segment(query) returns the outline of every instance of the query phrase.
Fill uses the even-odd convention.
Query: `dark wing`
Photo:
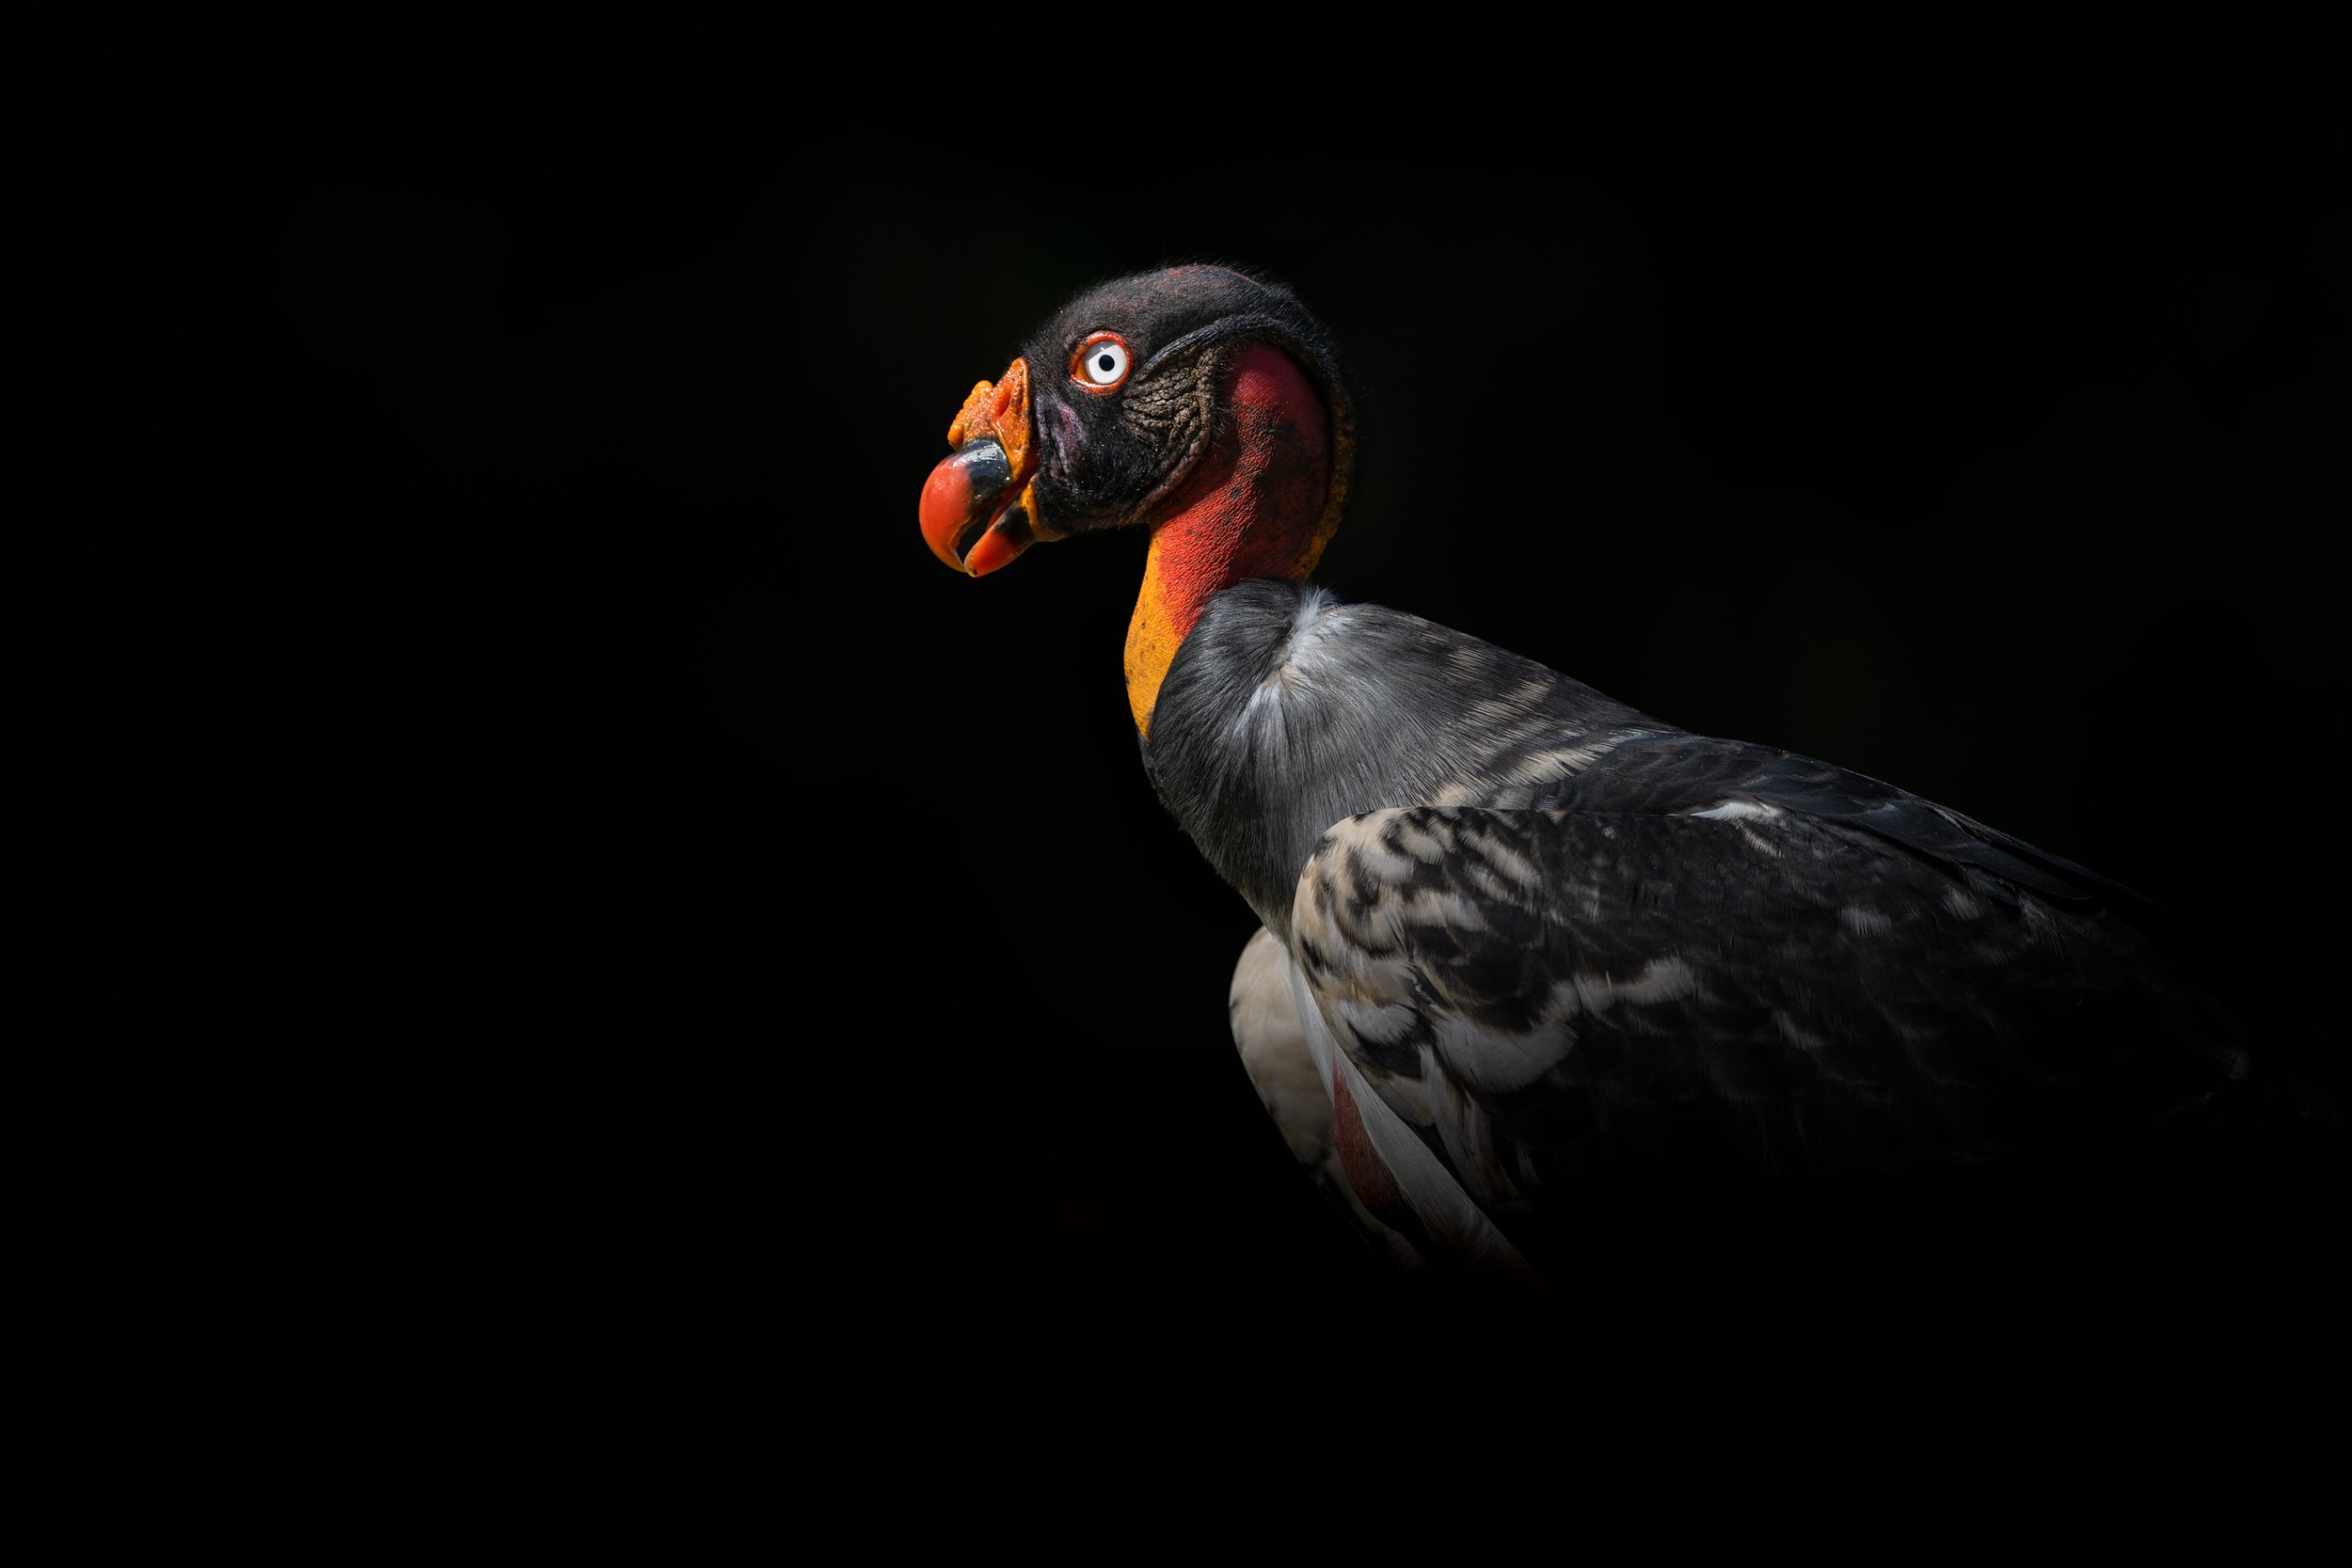
[[[2080,865],[1878,780],[1798,754],[1757,745],[1681,734],[1662,734],[1628,739],[1598,765],[1539,791],[1533,805],[1589,813],[1705,814],[1737,818],[1741,805],[1772,808],[1852,828],[1956,871],[1964,865],[1991,875],[1995,896],[2014,886],[2073,910],[2115,907],[2142,927],[2169,927],[2172,918],[2143,896]]]
[[[1571,1195],[1684,1181],[1970,1160],[2033,1147],[2113,1147],[2178,1132],[2246,1069],[2230,1019],[2136,919],[2145,902],[2088,872],[1884,784],[1768,749],[1669,736],[1630,742],[1530,809],[1408,806],[1356,816],[1330,829],[1301,879],[1293,916],[1293,954],[1331,1046],[1478,1206],[1505,1228]]]

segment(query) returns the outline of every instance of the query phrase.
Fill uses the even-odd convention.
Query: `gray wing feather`
[[[1288,953],[1272,932],[1261,927],[1247,944],[1235,969],[1229,993],[1229,1016],[1237,1053],[1263,1105],[1295,1158],[1324,1198],[1341,1210],[1375,1252],[1407,1270],[1424,1261],[1410,1241],[1373,1213],[1349,1182],[1335,1133],[1331,1091],[1311,1050],[1300,999],[1302,983]]]
[[[2068,881],[2037,864],[2013,877],[1963,855],[1912,852],[1871,826],[1756,796],[1724,812],[1720,795],[1699,790],[1661,811],[1403,807],[1355,816],[1331,828],[1301,878],[1292,913],[1294,951],[1320,1017],[1366,1082],[1490,1213],[1528,1213],[1569,1188],[1586,1192],[1733,1159],[1778,1173],[1984,1156],[2030,1144],[2129,1135],[2199,1102],[2239,1069],[2234,1045],[2212,1037],[2186,994],[2159,994],[2143,933]],[[1889,813],[1936,810],[1890,791]]]

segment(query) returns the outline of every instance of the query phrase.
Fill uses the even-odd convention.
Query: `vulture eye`
[[[1130,370],[1130,354],[1125,341],[1114,332],[1103,331],[1089,335],[1079,346],[1071,362],[1071,377],[1084,389],[1097,393],[1114,390],[1124,383]]]

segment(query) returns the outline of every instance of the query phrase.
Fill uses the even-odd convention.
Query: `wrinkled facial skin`
[[[1148,520],[1150,510],[1176,485],[1209,442],[1223,413],[1216,404],[1224,352],[1239,341],[1266,341],[1289,350],[1326,392],[1338,385],[1321,334],[1286,291],[1213,265],[1177,267],[1152,279],[1157,291],[1148,305],[1124,279],[1078,296],[1022,349],[1031,375],[1032,416],[1040,467],[1033,484],[1038,512],[1031,523],[1040,537],[1052,538]],[[1124,339],[1133,365],[1126,382],[1113,392],[1089,391],[1072,380],[1071,360],[1084,340],[1104,330]]]
[[[1057,537],[1136,521],[1160,482],[1159,452],[1120,416],[1122,392],[1097,397],[1057,386],[1034,397],[1032,409],[1041,467],[1033,483],[1038,514],[1032,524],[1041,538]],[[1057,365],[1063,361],[1048,352],[1031,363]],[[1180,375],[1195,367],[1177,367]]]

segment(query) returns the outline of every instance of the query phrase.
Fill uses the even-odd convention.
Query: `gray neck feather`
[[[1668,728],[1538,663],[1411,615],[1376,606],[1343,603],[1321,590],[1252,579],[1217,594],[1179,649],[1156,698],[1144,760],[1163,801],[1209,861],[1286,943],[1295,879],[1325,830],[1351,815],[1405,804],[1527,805],[1541,784],[1572,774],[1629,736]]]

